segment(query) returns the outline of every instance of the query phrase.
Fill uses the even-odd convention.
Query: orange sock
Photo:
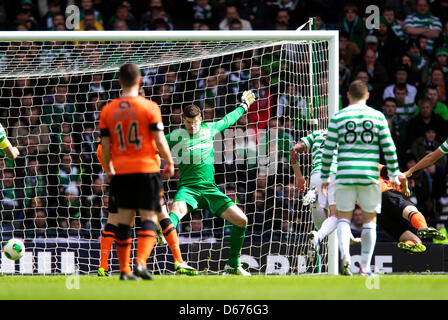
[[[142,229],[138,231],[137,255],[136,262],[145,268],[146,268],[147,260],[152,252],[153,249],[156,243],[156,227],[155,223],[149,220],[147,220],[142,222]]]
[[[107,271],[109,269],[108,265],[108,261],[112,246],[115,240],[115,233],[106,231],[103,231],[102,234],[100,244],[101,253],[100,254],[100,267]]]
[[[171,250],[173,257],[174,261],[181,263],[183,262],[183,260],[180,249],[177,231],[176,230],[171,222],[169,218],[167,218],[159,222],[162,229],[163,234]]]
[[[426,221],[424,217],[420,212],[413,211],[411,212],[410,212],[408,216],[408,220],[414,228],[419,229],[426,228],[428,227]]]
[[[120,272],[128,274],[131,273],[130,262],[131,250],[132,240],[133,239],[130,238],[123,240],[116,239],[116,246],[117,254],[120,266]]]

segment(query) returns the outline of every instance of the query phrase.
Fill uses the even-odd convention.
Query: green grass
[[[99,278],[95,276],[79,276],[79,289],[67,290],[66,283],[69,276],[0,276],[0,299],[14,300],[19,299],[71,300],[84,299],[92,300],[96,299],[105,300],[121,299],[178,300],[296,300],[305,299],[309,300],[344,299],[380,299],[429,300],[448,299],[448,275],[380,275],[377,279],[378,289],[368,289],[365,282],[369,280],[374,287],[374,280],[360,276],[347,277],[339,276],[321,276],[302,275],[280,276],[253,276],[249,278],[234,276],[203,275],[195,277],[179,276],[168,276],[155,275],[156,281],[127,282],[119,281],[118,276],[107,278]]]

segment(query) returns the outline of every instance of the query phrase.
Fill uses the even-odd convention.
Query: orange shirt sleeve
[[[103,171],[105,171],[105,167],[102,157],[102,146],[100,143],[97,148],[97,153],[96,151],[97,157],[103,169]]]

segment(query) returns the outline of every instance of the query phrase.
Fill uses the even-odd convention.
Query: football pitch
[[[0,300],[7,300],[240,300],[388,300],[448,300],[448,275],[422,274],[406,274],[404,275],[381,275],[374,277],[364,277],[356,275],[351,277],[319,275],[266,276],[258,275],[250,277],[210,275],[202,275],[194,277],[169,275],[155,275],[155,281],[119,281],[118,276],[102,278],[95,276],[17,276],[5,275],[0,277]]]

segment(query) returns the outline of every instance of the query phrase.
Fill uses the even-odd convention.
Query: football
[[[9,239],[4,246],[3,251],[6,257],[11,260],[17,260],[21,258],[24,255],[25,249],[24,243],[21,240],[17,239]]]

